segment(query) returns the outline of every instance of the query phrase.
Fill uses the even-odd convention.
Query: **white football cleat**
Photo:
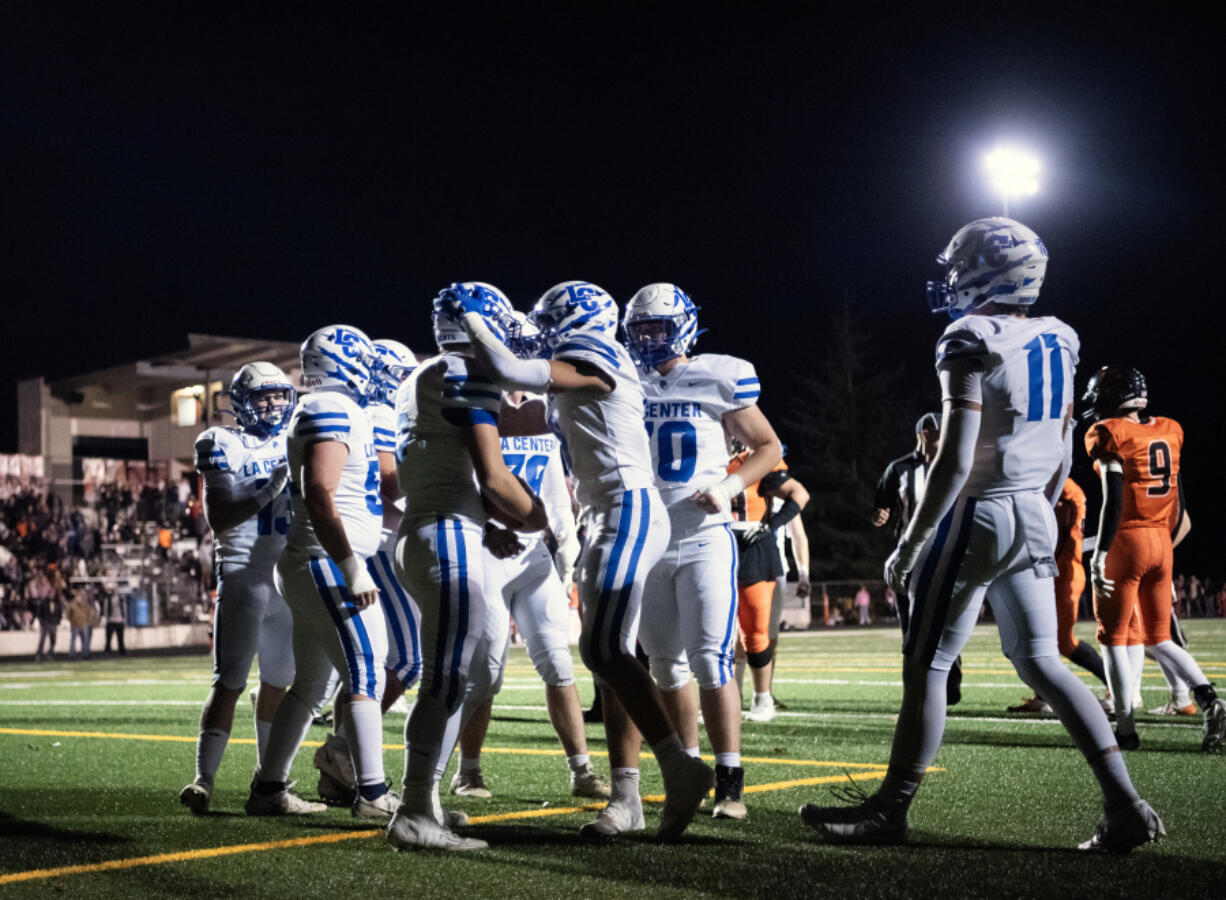
[[[328,733],[324,742],[316,751],[314,757],[314,768],[328,775],[337,783],[352,790],[356,790],[356,775],[347,743],[343,738],[334,733]]]
[[[329,806],[351,807],[357,797],[356,789],[342,784],[326,772],[321,770],[318,777],[317,790],[320,797]]]
[[[451,852],[461,852],[488,849],[488,843],[479,839],[463,837],[437,822],[431,816],[396,814],[390,822],[386,834],[386,840],[395,850],[416,849],[433,849]]]
[[[611,788],[608,782],[594,771],[593,767],[589,763],[578,770],[571,770],[570,775],[570,784],[572,796],[584,798],[605,799],[611,797]]]
[[[1179,704],[1172,698],[1167,701],[1164,705],[1149,710],[1149,714],[1157,716],[1192,716],[1197,715],[1199,711],[1194,703]]]
[[[186,807],[195,815],[201,816],[207,814],[213,789],[213,784],[198,777],[182,789],[179,795],[179,802]]]
[[[642,811],[641,800],[637,794],[631,799],[621,799],[612,801],[601,810],[595,820],[580,827],[580,836],[588,840],[608,840],[620,834],[641,831],[646,827]]]
[[[253,788],[245,805],[246,815],[257,816],[304,815],[327,811],[327,804],[303,800],[288,787],[275,794],[258,794]]]
[[[1078,845],[1078,849],[1085,851],[1124,854],[1145,843],[1157,841],[1166,835],[1165,827],[1157,814],[1145,801],[1139,799],[1133,803],[1104,816],[1094,836]]]
[[[351,815],[356,818],[380,820],[388,820],[395,814],[400,804],[400,795],[390,790],[381,796],[373,800],[367,800],[358,795],[351,807]]]
[[[751,702],[750,708],[744,714],[744,718],[755,722],[764,723],[772,721],[776,714],[776,709],[773,700],[769,696],[760,703],[756,698]]]
[[[715,784],[716,779],[714,770],[700,759],[684,755],[684,761],[672,771],[663,772],[665,787],[665,802],[656,838],[662,842],[669,842],[677,839],[684,831]]]
[[[488,788],[480,771],[472,773],[465,773],[458,771],[453,775],[449,789],[452,794],[480,799],[488,799],[492,797],[492,793]]]

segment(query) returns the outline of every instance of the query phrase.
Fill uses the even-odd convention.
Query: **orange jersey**
[[[734,519],[738,521],[764,521],[768,514],[768,501],[758,493],[758,483],[746,486],[744,492],[732,500],[732,514]],[[748,456],[746,452],[737,455],[732,458],[727,468],[727,473],[731,475],[739,470]],[[787,470],[786,464],[781,460],[771,471]]]
[[[1055,512],[1059,531],[1056,555],[1058,562],[1075,561],[1080,564],[1083,552],[1084,525],[1086,514],[1087,502],[1085,492],[1069,477],[1063,486],[1061,496],[1056,505]]]
[[[1162,417],[1153,417],[1144,422],[1136,422],[1120,416],[1095,423],[1086,434],[1085,443],[1088,454],[1094,459],[1096,472],[1104,459],[1118,458],[1123,464],[1124,493],[1120,529],[1144,527],[1159,527],[1168,530],[1179,506],[1177,482],[1183,436],[1182,427],[1174,420]]]

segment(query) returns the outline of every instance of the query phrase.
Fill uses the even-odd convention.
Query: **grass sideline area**
[[[963,702],[951,712],[945,742],[912,810],[910,843],[889,849],[824,846],[800,822],[796,810],[804,802],[833,803],[829,787],[852,777],[870,793],[883,773],[901,692],[897,630],[875,627],[783,635],[774,694],[790,708],[769,724],[744,723],[748,821],[714,821],[703,811],[680,843],[666,847],[652,842],[660,805],[646,804],[648,832],[603,847],[583,844],[576,829],[593,815],[567,796],[566,767],[544,709],[544,692],[522,649],[513,648],[504,689],[496,702],[483,768],[495,798],[450,803],[474,816],[470,832],[492,842],[492,850],[479,854],[393,853],[378,831],[337,809],[305,820],[252,819],[241,812],[255,758],[250,708],[243,703],[218,779],[211,816],[196,819],[177,803],[177,792],[193,775],[195,733],[210,674],[209,659],[199,655],[0,665],[0,897],[251,897],[723,897],[1221,897],[1226,883],[1226,757],[1200,754],[1200,718],[1138,717],[1143,749],[1126,755],[1132,778],[1166,823],[1168,838],[1124,858],[1080,855],[1074,845],[1092,834],[1099,818],[1098,791],[1090,772],[1055,719],[1010,715],[1003,710],[1028,693],[1000,652],[994,627],[980,626],[966,649]],[[1186,622],[1190,647],[1211,679],[1226,686],[1226,621]],[[293,770],[303,796],[316,795],[311,755],[325,732],[313,728]],[[403,714],[385,719],[386,770],[399,781]],[[1166,686],[1151,661],[1143,680],[1146,708],[1162,705]],[[587,727],[596,768],[608,772],[600,726]],[[643,794],[660,795],[659,769],[644,758]],[[591,680],[577,665],[584,702],[591,698]],[[1077,635],[1092,638],[1084,622]]]

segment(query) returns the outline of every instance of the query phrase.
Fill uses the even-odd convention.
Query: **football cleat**
[[[570,787],[572,796],[584,798],[605,799],[611,797],[611,788],[608,782],[593,770],[590,762],[578,770],[570,770]]]
[[[1202,752],[1216,752],[1222,750],[1226,743],[1226,701],[1218,697],[1204,710]]]
[[[213,788],[213,783],[198,778],[182,789],[179,795],[179,802],[186,807],[195,815],[201,816],[207,814]]]
[[[1006,711],[1010,713],[1019,713],[1053,715],[1053,712],[1049,704],[1044,700],[1036,695],[1032,695],[1019,704],[1007,707]]]
[[[334,733],[328,733],[324,742],[315,752],[313,762],[316,769],[327,775],[338,785],[351,791],[356,791],[356,776],[347,743],[343,737]]]
[[[395,850],[416,849],[432,849],[450,852],[462,852],[488,849],[488,843],[482,840],[460,836],[445,826],[441,825],[430,816],[422,815],[407,815],[398,813],[390,820],[386,834],[386,840]]]
[[[1164,825],[1155,811],[1143,800],[1139,799],[1131,804],[1106,814],[1100,823],[1094,836],[1078,845],[1078,849],[1085,851],[1126,854],[1135,848],[1149,842],[1156,842],[1166,835]]]
[[[715,784],[715,771],[702,760],[686,755],[682,761],[668,771],[662,770],[665,789],[665,801],[656,837],[659,842],[671,842],[680,837]]]
[[[321,799],[329,806],[351,807],[357,798],[357,791],[352,787],[343,784],[324,771],[320,771],[317,787],[317,791]]]
[[[453,775],[449,789],[452,794],[479,799],[488,799],[492,797],[492,793],[488,788],[480,771],[468,773],[458,771]]]
[[[1151,709],[1149,713],[1156,716],[1194,716],[1200,712],[1194,703],[1189,703],[1185,705],[1177,705],[1173,698],[1169,700],[1162,706]]]
[[[584,839],[596,841],[611,839],[619,834],[641,831],[645,826],[640,797],[636,794],[632,800],[622,800],[612,801],[601,810],[595,820],[580,827],[580,834]]]
[[[259,794],[253,788],[244,807],[247,815],[255,816],[305,815],[326,811],[328,807],[323,803],[306,801],[301,798],[288,787],[274,794]]]
[[[768,695],[765,700],[760,702],[756,696],[751,703],[750,709],[744,712],[744,718],[755,722],[764,723],[772,721],[776,714],[776,708],[772,698]]]
[[[928,307],[934,312],[946,312],[955,319],[989,302],[1013,306],[1029,306],[1037,300],[1044,279],[1048,256],[1047,249],[1036,233],[1021,223],[1008,218],[995,217],[975,220],[958,231],[936,260],[945,270],[942,279],[927,282]]]
[[[387,821],[395,814],[400,804],[400,795],[390,790],[374,800],[367,800],[358,795],[351,807],[351,815],[356,818],[382,820]]]
[[[1130,751],[1140,749],[1141,743],[1138,735],[1135,731],[1127,734],[1122,734],[1116,729],[1115,736],[1120,750],[1126,750]]]
[[[744,771],[742,767],[732,767],[716,765],[715,770],[715,802],[713,812],[713,818],[746,819],[748,809],[742,799]]]
[[[803,821],[831,843],[857,844],[897,844],[906,841],[907,827],[905,812],[889,813],[880,806],[874,797],[870,797],[852,806],[826,807],[810,804],[800,807],[799,813]]]

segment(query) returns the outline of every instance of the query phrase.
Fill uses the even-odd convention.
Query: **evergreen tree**
[[[826,328],[817,331],[827,336],[810,370],[795,377],[787,419],[779,431],[788,448],[787,464],[809,491],[812,499],[804,514],[811,550],[811,577],[817,580],[879,579],[883,563],[893,546],[891,525],[876,528],[871,524],[875,487],[887,463],[914,446],[914,422],[926,409],[935,408],[933,399],[919,399],[933,393],[932,386],[908,381],[900,365],[885,364],[864,322],[855,314],[846,296],[833,312]]]

